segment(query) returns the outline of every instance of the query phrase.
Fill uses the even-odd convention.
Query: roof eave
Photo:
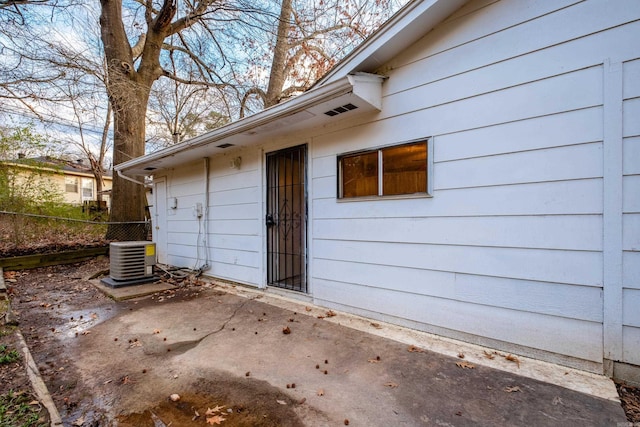
[[[381,110],[381,102],[383,77],[364,73],[356,73],[304,93],[284,103],[271,107],[253,115],[236,121],[207,133],[184,142],[144,156],[114,166],[114,170],[130,176],[152,175],[160,168],[152,166],[161,162],[163,169],[172,166],[174,162],[169,158],[181,156],[185,158],[184,152],[201,147],[208,147],[211,156],[222,152],[223,148],[217,147],[230,138],[241,135],[246,139],[250,135],[256,134],[255,142],[248,142],[243,146],[256,145],[263,142],[258,133],[266,133],[275,134],[287,132],[288,127],[293,126],[294,115],[302,116],[301,120],[312,116],[317,120],[331,120],[331,118],[318,113],[318,108],[331,101],[340,99],[346,95],[350,95],[361,103],[362,110]],[[174,163],[180,163],[178,159]]]
[[[382,26],[361,44],[344,58],[331,70],[316,82],[314,86],[320,86],[331,83],[345,75],[357,71],[375,73],[382,66],[403,50],[418,40],[467,2],[468,0],[420,0],[410,2],[397,12]]]

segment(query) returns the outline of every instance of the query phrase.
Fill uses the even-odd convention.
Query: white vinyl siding
[[[325,126],[272,139],[265,133],[264,146],[248,148],[211,158],[209,219],[210,275],[256,286],[264,285],[264,152],[308,142],[309,246],[309,289],[315,303],[374,318],[602,373],[611,335],[603,332],[609,316],[618,316],[613,326],[623,343],[615,351],[625,363],[640,364],[640,145],[640,0],[489,1],[473,0],[377,71],[386,76],[381,112],[342,114]],[[433,150],[432,198],[383,198],[345,203],[337,200],[339,155],[427,138]],[[181,166],[167,175],[167,197],[178,197],[178,209],[167,217],[169,263],[192,268],[197,258],[198,223],[192,212],[194,203],[203,202],[203,164]],[[605,192],[612,181],[607,155],[612,139],[606,136],[621,128],[623,148],[622,183],[622,244],[612,256],[603,233],[608,229]],[[619,254],[622,260],[617,287],[608,296],[619,294],[614,304],[605,303],[606,270]],[[623,101],[611,103],[611,73],[622,66]],[[229,168],[230,155],[243,157],[240,170]],[[622,123],[605,122],[615,109]],[[619,301],[621,313],[611,313]]]
[[[390,77],[384,84],[383,110],[372,120],[314,137],[313,153],[313,297],[324,304],[457,337],[476,336],[478,342],[508,343],[574,358],[575,365],[595,370],[603,356],[603,221],[603,160],[604,60],[639,57],[640,3],[625,0],[612,9],[605,0],[542,2],[472,2],[381,69]],[[332,172],[337,154],[433,134],[434,152],[434,198],[383,202],[335,203],[336,174]],[[624,277],[640,275],[639,268],[626,268]],[[625,335],[637,340],[639,335],[625,326]],[[639,193],[626,194],[631,203],[637,203]],[[637,254],[626,249],[625,260]],[[634,181],[625,176],[625,186]]]
[[[250,155],[243,152],[241,169],[231,169],[227,157],[212,158],[210,162],[208,233],[206,240],[209,248],[209,269],[206,273],[213,276],[258,286],[261,282],[261,259],[262,255],[261,216],[260,162],[258,154]],[[168,258],[170,264],[184,267],[193,268],[198,260],[197,242],[203,238],[204,228],[198,228],[198,222],[193,214],[193,207],[198,203],[204,203],[204,165],[202,161],[177,170],[167,177],[168,187],[168,197],[178,197],[178,208],[173,216],[168,216]],[[204,263],[204,244],[201,243],[199,265]]]
[[[623,63],[623,151],[624,155],[623,172],[623,274],[623,362],[640,365],[640,123],[640,59]]]

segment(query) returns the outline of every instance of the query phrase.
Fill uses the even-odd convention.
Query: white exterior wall
[[[166,258],[159,253],[159,258],[165,259],[168,264],[175,266],[190,268],[195,268],[199,267],[197,260],[197,245],[199,232],[201,225],[194,215],[193,210],[196,203],[203,203],[204,178],[203,167],[201,163],[188,165],[178,171],[173,171],[166,176],[166,193],[167,201],[166,206],[171,206],[171,198],[177,198],[176,209],[167,208],[166,227],[167,239]],[[158,247],[158,251],[163,250]]]
[[[209,219],[210,275],[256,286],[264,286],[264,153],[287,146],[309,143],[309,292],[316,303],[379,319],[594,371],[602,371],[603,357],[639,365],[640,345],[640,169],[640,1],[616,0],[614,8],[608,0],[506,1],[473,0],[379,71],[390,77],[384,84],[383,108],[379,114],[338,117],[335,124],[248,149],[230,151],[224,156],[211,158]],[[434,144],[434,197],[370,201],[337,201],[337,155],[350,151],[427,138]],[[168,263],[187,267],[195,266],[198,225],[193,216],[193,204],[203,201],[203,164],[187,165],[167,175],[167,198],[178,197],[178,210],[168,216]],[[604,191],[615,187],[617,179],[623,199],[617,220],[605,207]],[[615,158],[616,144],[624,155],[624,166],[604,168],[608,158]],[[604,230],[615,230],[618,224],[624,235],[619,242],[604,239]],[[229,162],[234,156],[243,156],[240,170],[230,169]],[[604,283],[619,273],[620,280],[605,291]],[[618,140],[607,128],[623,128]],[[604,123],[617,114],[623,123]],[[612,96],[618,86],[622,96]]]
[[[623,170],[623,254],[622,258],[623,268],[623,341],[622,345],[623,361],[631,364],[640,365],[640,59],[623,63],[623,151],[624,155]]]
[[[262,219],[261,154],[259,150],[232,151],[230,155],[211,159],[212,175],[210,181],[210,227],[209,231],[212,259],[212,268],[207,274],[251,285],[258,286],[262,283]],[[231,159],[239,156],[243,159],[239,170],[232,169],[230,165]]]
[[[218,277],[257,286],[262,282],[261,262],[262,258],[262,226],[261,180],[260,176],[261,164],[260,150],[229,151],[232,155],[211,158],[209,167],[208,238],[209,267],[207,274]],[[167,200],[177,197],[177,209],[168,209],[167,226],[168,231],[167,264],[189,268],[200,268],[206,260],[203,238],[205,231],[203,221],[199,221],[194,215],[194,208],[197,203],[205,204],[204,190],[205,168],[203,160],[175,170],[165,176],[167,183]],[[239,170],[230,168],[230,158],[242,156],[242,164]]]
[[[384,84],[383,110],[374,120],[313,139],[313,246],[312,291],[317,302],[459,338],[516,350],[526,347],[529,352],[554,361],[554,354],[569,357],[572,365],[599,371],[603,358],[603,144],[604,106],[605,62],[617,64],[640,57],[640,22],[640,3],[633,1],[591,1],[566,1],[473,1],[381,70],[390,77]],[[336,155],[353,150],[428,137],[434,137],[434,193],[431,199],[336,202]],[[624,331],[626,361],[638,364],[640,349],[638,302],[638,260],[626,263]],[[638,186],[632,187],[639,162],[636,151],[633,171],[625,171],[625,212],[638,212]],[[638,249],[638,216],[625,213],[625,236],[635,236]],[[625,261],[636,255],[629,239],[625,238]],[[634,101],[626,100],[625,117],[639,114],[626,112]],[[637,140],[625,139],[626,150]]]

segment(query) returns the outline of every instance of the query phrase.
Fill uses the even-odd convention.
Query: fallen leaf
[[[462,361],[464,362],[457,362],[456,365],[461,368],[466,369],[473,369],[476,367],[473,364],[466,361]]]
[[[210,425],[215,425],[213,424],[220,425],[226,419],[220,415],[214,415],[216,416],[206,418],[207,423]]]
[[[411,352],[419,353],[423,353],[426,351],[422,349],[415,346],[416,345],[411,345],[408,347],[408,351]]]
[[[286,335],[291,333],[291,329],[287,326],[288,327],[283,328],[282,333]]]
[[[378,359],[368,359],[368,363],[378,363],[381,361]]]
[[[324,319],[325,317],[326,316],[318,315],[317,318],[320,319]]]
[[[457,356],[459,357],[457,358],[464,359],[465,357],[465,355],[463,353],[459,352]]]
[[[383,385],[391,388],[397,388],[398,386],[398,384],[393,382],[388,382]]]
[[[81,417],[75,420],[72,424],[74,426],[78,426],[78,427],[83,425],[84,423],[84,416],[81,416]]]
[[[213,408],[207,408],[207,410],[205,414],[206,416],[213,415],[214,415],[219,412],[224,408],[225,408],[225,405],[221,406],[217,405]]]
[[[519,387],[520,386],[514,386],[510,387],[507,387],[503,390],[509,393],[515,392],[519,392],[521,391]]]
[[[32,400],[34,401],[29,402],[29,405],[39,405],[40,403],[40,402],[36,400]]]
[[[327,313],[326,311],[326,316],[328,317],[332,317],[336,316],[336,313],[331,310],[330,309]]]
[[[154,329],[153,334],[159,334],[161,331],[158,329]]]
[[[324,391],[323,389],[319,389],[317,392],[317,396],[324,396]]]
[[[494,355],[490,353],[485,350],[484,353],[484,357],[485,357],[491,360],[495,359],[495,356]]]
[[[305,307],[305,310],[308,312],[312,311],[312,308],[308,307]]]
[[[280,400],[276,400],[277,403],[281,405],[287,405],[286,401]]]
[[[86,330],[82,332],[82,335],[88,335],[92,332],[90,330]]]
[[[518,368],[520,367],[520,362],[518,358],[517,357],[510,354],[506,356],[505,355],[505,359],[509,361],[513,362],[517,364]]]
[[[92,313],[91,316],[92,319],[97,319],[98,317],[99,316],[95,313]]]
[[[380,324],[376,323],[370,323],[371,326],[377,329],[382,329],[382,326]]]

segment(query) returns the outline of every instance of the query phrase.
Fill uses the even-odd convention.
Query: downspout
[[[126,180],[143,186],[144,187],[148,187],[148,185],[143,182],[136,180],[123,174],[121,170],[117,170],[117,175],[121,178]]]

